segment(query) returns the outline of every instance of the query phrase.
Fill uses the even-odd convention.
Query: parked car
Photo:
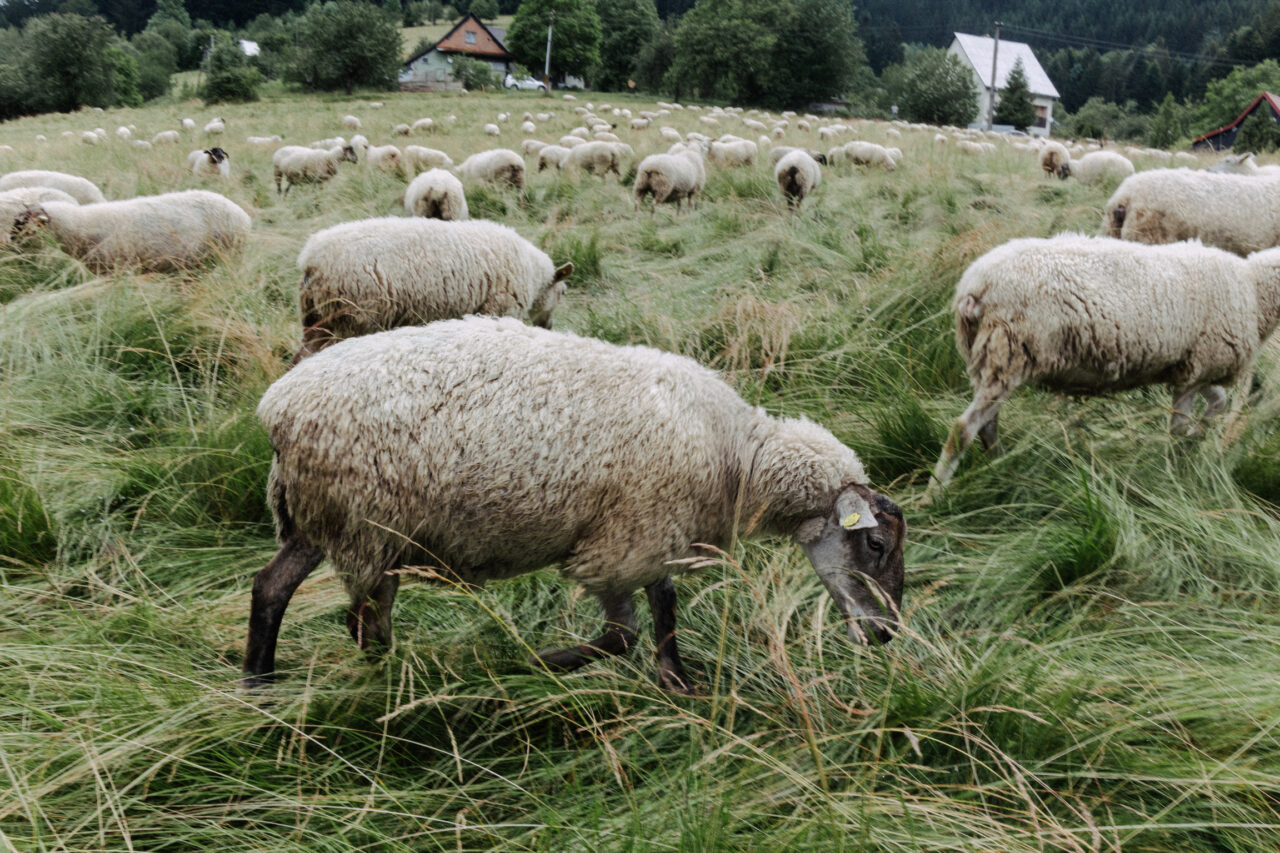
[[[519,79],[508,73],[504,79],[503,83],[504,87],[509,89],[530,90],[539,90],[546,91],[546,87],[544,83],[530,76]]]

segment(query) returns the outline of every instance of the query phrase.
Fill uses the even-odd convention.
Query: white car
[[[527,76],[521,79],[517,79],[513,75],[509,74],[504,78],[504,87],[509,89],[530,90],[537,90],[546,91],[546,87],[544,83],[535,79],[531,76]]]

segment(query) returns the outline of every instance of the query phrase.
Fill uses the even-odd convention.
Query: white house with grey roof
[[[1037,119],[1028,132],[1040,136],[1050,136],[1053,106],[1060,96],[1058,91],[1036,58],[1030,46],[1024,43],[1001,39],[996,53],[995,42],[991,37],[954,33],[954,38],[947,51],[958,56],[971,68],[978,90],[979,122],[985,123],[993,90],[991,78],[993,51],[997,61],[994,89],[996,94],[1007,85],[1007,79],[1017,60],[1021,59],[1035,107]]]

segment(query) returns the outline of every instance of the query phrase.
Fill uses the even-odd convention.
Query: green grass
[[[499,217],[575,271],[555,327],[684,353],[720,370],[753,404],[822,421],[861,455],[878,486],[903,504],[909,524],[906,632],[884,649],[852,648],[801,551],[787,541],[748,541],[678,583],[682,643],[701,698],[659,692],[647,637],[636,655],[559,677],[528,670],[527,652],[595,634],[599,610],[549,571],[466,592],[420,582],[403,588],[396,610],[397,649],[380,665],[366,663],[344,631],[344,594],[325,568],[303,583],[285,617],[278,659],[287,677],[276,689],[248,695],[237,688],[252,578],[275,549],[263,488],[271,451],[253,408],[298,345],[296,256],[309,233],[345,220],[396,213],[402,182],[359,166],[280,200],[270,185],[270,151],[248,149],[243,136],[280,133],[293,144],[341,133],[342,114],[359,114],[373,143],[386,143],[392,125],[432,115],[440,129],[422,142],[461,158],[495,143],[479,130],[500,112],[515,113],[495,144],[518,148],[522,112],[556,111],[538,137],[552,141],[574,127],[574,103],[524,93],[454,96],[364,93],[360,98],[271,96],[256,104],[206,109],[194,103],[23,119],[0,127],[0,141],[13,146],[0,168],[53,168],[89,176],[112,198],[202,185],[184,172],[186,152],[207,144],[200,134],[145,154],[114,143],[91,148],[59,132],[135,123],[138,136],[224,114],[234,180],[217,187],[252,213],[255,233],[245,254],[191,275],[93,275],[49,244],[0,258],[0,847],[25,851],[246,849],[351,850],[1275,851],[1280,828],[1280,439],[1274,353],[1263,353],[1258,390],[1237,436],[1184,440],[1166,435],[1168,393],[1161,388],[1080,401],[1022,389],[1001,412],[1001,455],[971,451],[951,489],[928,510],[916,504],[950,423],[968,402],[968,385],[954,347],[949,304],[955,281],[980,254],[1013,237],[1096,230],[1107,189],[1042,178],[1031,155],[1010,150],[979,159],[934,146],[931,132],[904,134],[905,163],[894,173],[832,169],[800,213],[786,210],[766,169],[715,172],[694,211],[635,212],[626,182],[530,172],[524,193],[469,186],[472,214]],[[659,148],[654,130],[629,135],[639,155]],[[684,130],[698,128],[695,112],[660,119]],[[862,137],[884,142],[881,126],[864,125]],[[654,104],[608,96],[634,112]],[[787,142],[824,148],[793,129]]]

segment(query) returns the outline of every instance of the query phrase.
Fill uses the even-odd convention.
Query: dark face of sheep
[[[357,156],[355,148],[349,145],[343,148],[343,152],[340,160],[344,160],[353,163],[358,163]]]
[[[827,518],[814,518],[802,524],[796,536],[820,578],[845,618],[851,640],[864,645],[886,643],[892,638],[900,623],[900,611],[905,569],[903,554],[906,526],[900,509],[891,500],[863,486],[850,485],[839,495],[833,511]]]
[[[219,147],[214,147],[204,152],[208,157],[211,164],[216,166],[229,158],[227,153]]]
[[[1069,162],[1064,162],[1059,166],[1057,174],[1060,179],[1064,180],[1070,176],[1071,172],[1071,167]]]
[[[18,243],[38,229],[49,222],[49,217],[42,207],[28,208],[17,215],[12,224],[10,237],[13,243]]]
[[[567,263],[556,269],[552,281],[545,287],[531,307],[529,321],[531,325],[547,329],[552,329],[552,314],[557,305],[567,288],[567,277],[572,274],[574,268],[572,263]]]

